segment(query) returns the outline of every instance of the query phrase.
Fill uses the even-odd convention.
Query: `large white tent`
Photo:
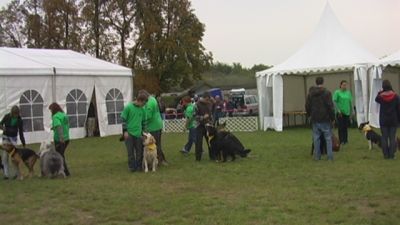
[[[370,85],[370,91],[369,114],[369,121],[371,125],[375,127],[379,127],[379,105],[375,102],[375,98],[380,90],[381,90],[382,80],[386,79],[390,81],[395,92],[399,94],[400,88],[400,49],[399,51],[388,56],[383,58],[376,63],[372,68],[369,75]]]
[[[120,114],[125,104],[132,99],[132,70],[128,68],[117,65],[69,50],[22,49],[12,48],[0,48],[0,118],[7,114],[13,105],[19,105],[24,123],[24,129],[27,143],[34,143],[49,138],[51,117],[48,107],[52,102],[58,102],[69,116],[70,124],[70,138],[79,138],[87,136],[85,126],[88,114],[89,105],[92,103],[95,107],[101,136],[114,135],[122,132]]]
[[[325,80],[325,86],[332,91],[337,89],[341,80],[347,80],[350,84],[351,91],[355,94],[355,102],[357,110],[357,118],[358,122],[366,120],[368,112],[368,93],[367,78],[368,64],[377,60],[373,55],[359,45],[346,31],[342,26],[328,3],[325,8],[321,16],[320,21],[310,39],[295,53],[285,61],[269,69],[256,73],[257,84],[260,102],[259,106],[260,108],[259,112],[261,128],[265,130],[270,128],[281,132],[283,128],[283,114],[290,112],[299,112],[304,110],[306,96],[309,88],[314,85],[314,81],[317,76],[323,76]]]

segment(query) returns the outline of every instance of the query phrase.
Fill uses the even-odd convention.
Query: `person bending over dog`
[[[20,115],[20,111],[18,106],[13,106],[10,113],[5,115],[1,121],[0,122],[0,127],[3,131],[3,142],[7,141],[14,145],[15,147],[17,144],[17,137],[19,133],[21,143],[22,143],[23,147],[25,147],[25,140],[23,132],[23,123],[22,119]],[[1,158],[3,166],[3,169],[4,179],[8,179],[10,175],[9,172],[8,155],[6,151],[2,151],[2,154]]]
[[[49,109],[51,111],[52,117],[52,125],[51,129],[53,130],[54,136],[53,136],[55,147],[57,152],[60,153],[63,158],[64,162],[64,171],[66,176],[70,176],[70,173],[68,169],[65,156],[65,152],[69,143],[69,121],[68,116],[64,113],[59,104],[55,103],[51,103],[53,104],[50,104]]]
[[[396,143],[396,135],[397,127],[399,123],[400,115],[400,104],[399,97],[393,90],[391,84],[389,80],[384,80],[382,84],[382,89],[376,97],[375,101],[380,105],[379,120],[382,136],[382,146],[383,154],[385,159],[394,159],[395,155]]]
[[[128,103],[124,108],[121,114],[121,117],[123,121],[123,135],[128,155],[128,167],[131,172],[140,171],[142,170],[143,150],[142,139],[143,125],[145,121],[145,111],[143,107],[146,103],[148,99],[146,94],[139,93],[135,101]]]
[[[206,132],[206,124],[212,121],[212,104],[209,93],[205,92],[207,93],[204,93],[202,98],[198,100],[196,104],[196,108],[195,112],[197,124],[196,131],[196,143],[195,147],[196,161],[201,161],[201,159],[203,151],[203,138],[205,138],[209,148],[209,154],[210,160],[215,160],[215,157],[210,150],[209,144]]]
[[[332,141],[332,125],[335,119],[333,103],[331,93],[322,86],[324,81],[322,77],[316,77],[316,87],[312,87],[309,89],[309,93],[306,100],[306,110],[307,116],[311,117],[312,127],[313,132],[314,150],[314,156],[315,160],[321,160],[320,137],[323,133],[326,142],[327,150],[328,160],[333,160]]]
[[[141,90],[140,89],[139,94],[145,95],[148,99],[147,103],[144,105],[145,113],[145,130],[151,134],[155,139],[157,144],[158,163],[162,165],[168,165],[167,161],[166,160],[164,152],[163,154],[161,138],[162,134],[163,123],[159,107],[159,105],[155,97],[150,95],[146,90]]]

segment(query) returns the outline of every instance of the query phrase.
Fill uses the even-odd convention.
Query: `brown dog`
[[[24,163],[29,170],[29,177],[32,177],[34,173],[34,166],[36,162],[39,157],[33,150],[25,148],[17,148],[12,144],[8,142],[3,142],[3,149],[8,153],[11,158],[11,160],[17,170],[18,178],[18,179],[23,180],[24,176],[22,172],[23,171],[22,169]]]

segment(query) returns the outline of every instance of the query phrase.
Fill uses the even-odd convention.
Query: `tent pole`
[[[56,102],[56,69],[57,68],[53,67],[53,71],[52,82],[52,102]]]

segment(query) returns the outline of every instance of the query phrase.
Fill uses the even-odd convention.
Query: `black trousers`
[[[59,142],[55,142],[55,147],[57,152],[60,153],[63,158],[64,164],[64,172],[66,176],[70,176],[70,173],[68,169],[65,157],[65,152],[67,147],[69,143],[69,140],[68,140],[63,143]]]
[[[155,138],[157,147],[158,162],[159,164],[165,161],[166,161],[166,159],[162,149],[162,141],[161,143],[162,130],[157,131],[151,132],[149,133]]]
[[[382,148],[385,160],[386,159],[394,159],[396,147],[397,147],[396,138],[396,134],[397,128],[396,126],[390,127],[381,126],[382,140]]]
[[[209,146],[207,134],[205,125],[198,125],[196,129],[196,140],[195,149],[196,161],[200,161],[202,156],[203,150],[203,138],[207,139],[206,140],[209,152],[209,156],[211,160],[215,156],[213,156]]]
[[[350,124],[350,117],[344,114],[340,115],[338,113],[337,118],[338,133],[340,144],[347,143],[348,143],[348,128]]]

